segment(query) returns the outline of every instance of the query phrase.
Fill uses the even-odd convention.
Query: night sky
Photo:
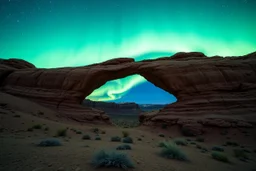
[[[200,51],[210,56],[217,55],[227,56],[232,55],[243,55],[256,50],[256,0],[151,0],[0,0],[0,58],[22,58],[40,67],[47,68],[69,66],[77,66],[86,65],[118,57],[132,57],[138,60],[168,56],[179,51]],[[132,101],[140,103],[169,103],[175,101],[174,97],[149,83],[141,76],[131,76],[126,78],[109,82],[88,97],[93,100]]]

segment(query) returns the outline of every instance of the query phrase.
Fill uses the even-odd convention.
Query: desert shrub
[[[76,134],[82,134],[82,132],[80,131],[76,131]]]
[[[33,130],[33,128],[28,128],[27,130],[28,132],[32,132]]]
[[[168,126],[167,123],[163,123],[161,126],[162,129],[167,129]]]
[[[254,153],[256,153],[256,150],[254,150]]]
[[[125,169],[132,168],[134,168],[134,165],[130,159],[126,154],[113,151],[114,152],[107,152],[103,150],[97,152],[94,156],[92,160],[92,164],[95,168],[104,167],[113,167]]]
[[[191,145],[196,145],[196,143],[194,142],[190,142]]]
[[[63,137],[65,137],[67,134],[67,130],[65,129],[61,129],[57,131],[56,136]]]
[[[21,116],[17,114],[15,115],[13,116],[17,118],[18,118],[22,117]]]
[[[162,148],[162,150],[160,154],[161,156],[166,158],[179,160],[184,161],[188,160],[186,156],[182,151],[182,150],[178,148],[175,144],[172,144],[165,142]]]
[[[90,140],[91,139],[90,135],[85,135],[81,138],[84,140]]]
[[[47,140],[43,140],[37,145],[43,147],[57,146],[61,146],[61,144],[59,140],[55,139],[45,139]]]
[[[43,130],[48,131],[50,129],[47,127]]]
[[[129,132],[127,131],[122,131],[123,138],[124,137],[128,137],[129,136]]]
[[[44,112],[39,111],[38,114],[40,115],[44,115]]]
[[[204,142],[204,138],[202,137],[197,137],[196,140],[198,142]]]
[[[158,147],[165,147],[169,145],[169,142],[165,141],[162,141],[158,143]]]
[[[132,149],[130,145],[126,144],[122,145],[120,145],[115,149],[120,150],[131,150]]]
[[[96,135],[95,140],[101,140],[101,137],[97,136]]]
[[[213,151],[223,152],[225,150],[223,148],[218,146],[215,146],[213,147],[212,148]]]
[[[219,161],[225,162],[229,162],[229,161],[226,155],[222,153],[218,152],[213,152],[212,154],[212,158]]]
[[[124,144],[123,147],[127,150],[131,150],[132,149],[130,145],[128,144]]]
[[[178,145],[187,146],[188,143],[187,142],[185,139],[175,139],[174,142],[177,146]]]
[[[197,143],[196,148],[201,149],[202,149],[202,146],[198,144]]]
[[[142,141],[142,139],[140,138],[136,139],[139,141]]]
[[[102,134],[106,134],[106,131],[102,130],[101,133]]]
[[[229,141],[228,142],[227,140],[226,145],[231,146],[238,146],[238,143]]]
[[[159,137],[165,137],[165,135],[163,134],[159,134]]]
[[[39,124],[35,125],[31,128],[36,129],[41,129],[43,127]]]
[[[202,147],[201,150],[202,153],[204,153],[208,152],[208,149],[204,147]]]
[[[123,138],[123,143],[133,143],[133,139],[130,137],[127,137]]]
[[[202,150],[206,152],[209,150],[205,147],[202,147]]]
[[[233,152],[234,152],[234,156],[237,158],[242,159],[248,159],[248,157],[246,153],[243,149],[234,149]]]
[[[99,133],[99,128],[94,128],[91,130],[95,133]]]
[[[251,153],[251,151],[247,149],[242,150],[247,153]]]
[[[121,138],[117,136],[113,136],[115,137],[111,137],[111,141],[114,142],[120,142],[121,140]]]

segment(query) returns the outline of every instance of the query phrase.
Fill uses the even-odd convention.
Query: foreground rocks
[[[32,100],[56,110],[59,111],[62,117],[68,117],[81,122],[100,120],[109,120],[108,116],[102,111],[84,107],[80,105],[85,98],[96,89],[110,80],[116,79],[135,74],[140,74],[155,85],[170,93],[174,94],[178,100],[176,103],[168,105],[163,109],[156,113],[147,113],[140,116],[141,123],[152,124],[166,122],[171,124],[177,123],[173,120],[183,118],[191,118],[195,120],[197,126],[204,125],[223,127],[243,126],[250,127],[256,120],[256,52],[240,57],[206,57],[203,53],[194,52],[192,53],[178,53],[170,57],[166,57],[153,60],[148,60],[137,62],[130,58],[124,58],[114,59],[101,63],[82,67],[45,69],[34,68],[32,64],[24,64],[24,61],[14,59],[10,60],[0,60],[0,90],[7,93]]]

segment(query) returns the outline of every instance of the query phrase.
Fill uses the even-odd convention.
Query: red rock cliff
[[[38,69],[30,67],[25,69],[13,70],[5,76],[2,76],[1,90],[14,95],[24,97],[52,107],[62,111],[63,115],[72,111],[75,115],[69,114],[73,118],[77,117],[86,118],[86,112],[82,109],[77,108],[77,112],[73,112],[74,106],[78,106],[89,94],[110,80],[116,79],[135,74],[140,74],[155,85],[175,95],[179,101],[168,106],[155,115],[142,115],[141,120],[148,123],[164,121],[177,122],[177,118],[188,117],[198,117],[202,118],[217,117],[224,117],[253,120],[256,113],[256,52],[240,57],[207,57],[201,53],[194,52],[192,53],[178,53],[171,57],[166,57],[153,60],[148,60],[137,62],[129,58],[125,58],[113,59],[102,63],[81,67],[58,68],[52,69]],[[103,114],[98,114],[99,111],[95,111],[91,120],[101,118],[108,118]],[[2,73],[5,69],[1,69]]]

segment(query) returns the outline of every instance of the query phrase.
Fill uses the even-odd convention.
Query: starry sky
[[[159,0],[155,1],[151,0],[50,0],[0,0],[0,58],[21,58],[34,64],[38,67],[47,68],[70,66],[81,66],[99,62],[118,57],[132,57],[137,61],[145,59],[151,59],[163,56],[168,56],[181,51],[200,51],[209,56],[218,55],[227,56],[247,54],[256,50],[256,0]],[[177,100],[174,96],[156,87],[137,74],[121,79],[108,82],[103,86],[92,93],[88,98],[93,100],[116,101],[120,102],[127,101],[132,101],[140,103],[170,103]],[[145,98],[140,97],[143,91]]]

